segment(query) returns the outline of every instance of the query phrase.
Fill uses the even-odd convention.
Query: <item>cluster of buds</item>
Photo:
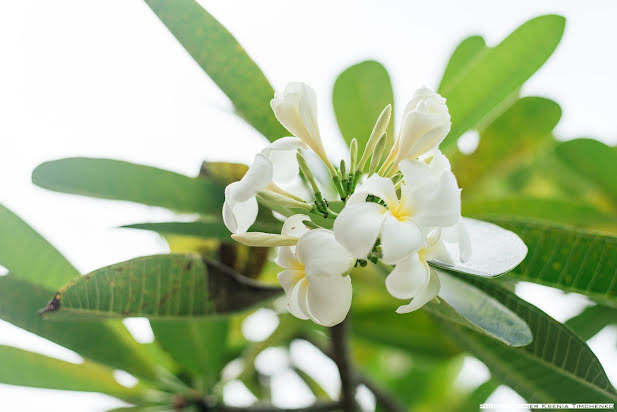
[[[317,121],[316,93],[305,83],[291,83],[280,93],[276,93],[271,105],[276,117],[294,136],[278,139],[258,153],[244,178],[226,187],[223,218],[234,239],[249,246],[278,247],[276,263],[284,269],[277,276],[286,293],[289,312],[300,319],[309,319],[321,325],[332,326],[342,322],[350,309],[352,297],[351,273],[354,267],[380,262],[393,267],[385,282],[386,289],[395,298],[410,301],[396,310],[400,313],[413,312],[437,296],[440,286],[437,274],[427,263],[431,258],[446,262],[451,259],[443,242],[458,242],[460,259],[465,260],[471,256],[470,240],[461,217],[460,190],[447,158],[437,149],[450,130],[450,117],[445,99],[427,88],[418,89],[404,110],[400,131],[394,142],[389,142],[386,131],[392,112],[390,104],[381,112],[360,157],[357,139],[350,143],[349,164],[342,160],[337,168],[332,164],[324,148]],[[247,232],[257,217],[259,203],[285,217],[281,234]],[[320,159],[329,173],[329,178],[316,179],[319,163],[310,168],[308,160]]]

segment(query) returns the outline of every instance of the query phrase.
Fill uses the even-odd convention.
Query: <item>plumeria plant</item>
[[[548,59],[560,41],[566,23],[561,16],[545,15],[529,20],[496,45],[488,46],[480,35],[466,38],[455,49],[434,92],[426,86],[414,92],[403,111],[396,110],[389,74],[382,64],[369,60],[349,67],[337,77],[332,93],[334,114],[349,151],[342,160],[326,150],[337,136],[333,130],[322,140],[315,92],[305,83],[292,83],[276,94],[263,72],[225,28],[194,0],[145,0],[151,10],[232,102],[236,113],[269,141],[249,165],[205,161],[196,177],[112,159],[70,158],[44,162],[32,172],[32,183],[54,191],[166,208],[182,216],[175,221],[134,223],[123,228],[155,231],[167,241],[171,253],[140,257],[81,274],[58,251],[15,213],[0,205],[0,263],[9,273],[0,277],[0,319],[78,353],[84,361],[76,364],[10,346],[0,346],[0,383],[52,389],[104,393],[127,403],[116,411],[211,411],[234,412],[326,411],[477,411],[500,384],[509,386],[528,402],[616,403],[617,393],[601,363],[586,342],[607,326],[617,325],[617,235],[617,150],[592,139],[556,139],[553,130],[562,115],[558,104],[544,97],[521,96],[521,87]],[[563,324],[516,294],[520,282],[530,282],[585,296],[589,306]],[[303,381],[313,400],[297,408],[285,408],[270,399],[279,372]],[[460,371],[470,356],[484,363],[490,374],[483,383],[460,385]],[[153,331],[153,343],[138,343],[120,319],[146,317]],[[340,378],[334,391],[305,356],[312,349],[324,365],[333,360]],[[272,351],[292,354],[280,369],[263,367]],[[240,404],[229,388],[240,386],[254,398],[250,405]],[[245,333],[249,324],[265,331],[264,315],[275,325],[258,338]],[[476,150],[459,150],[469,132],[477,136]],[[134,376],[134,385],[119,384],[118,370]],[[362,390],[374,398],[376,406],[362,400]]]

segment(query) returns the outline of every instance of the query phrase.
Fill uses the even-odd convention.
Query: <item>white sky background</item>
[[[189,174],[196,174],[202,159],[249,162],[266,141],[231,113],[230,103],[140,0],[52,1],[0,0],[0,202],[18,213],[55,244],[84,272],[133,257],[167,250],[155,234],[114,229],[117,225],[170,218],[167,211],[126,203],[95,200],[53,193],[34,187],[30,182],[31,169],[45,160],[73,156],[109,157],[150,164]],[[478,1],[385,2],[347,1],[214,1],[202,2],[237,37],[277,89],[294,80],[309,82],[318,92],[322,132],[328,148],[335,153],[342,150],[330,102],[332,85],[337,75],[349,65],[371,57],[382,62],[391,74],[399,110],[417,87],[425,84],[435,88],[452,49],[467,34],[482,34],[492,46],[528,18],[551,11],[567,17],[566,34],[552,59],[527,84],[522,93],[550,97],[560,104],[564,113],[557,132],[564,138],[587,136],[617,144],[615,109],[617,61],[615,53],[617,3],[609,1],[525,1],[510,2]],[[102,396],[51,392],[0,385],[0,397],[7,410],[100,411],[117,403]],[[15,344],[39,351],[54,351],[53,347],[0,321],[0,344]],[[614,354],[614,332],[593,347],[603,359]],[[530,287],[525,297],[534,300],[545,296],[545,288]],[[554,305],[545,309],[559,319],[565,306]],[[608,368],[615,382],[617,370]]]

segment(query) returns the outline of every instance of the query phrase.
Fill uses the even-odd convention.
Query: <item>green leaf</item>
[[[393,93],[389,74],[383,65],[376,61],[368,60],[349,67],[337,77],[333,90],[333,105],[338,124],[345,141],[349,144],[354,137],[358,140],[359,153],[361,155],[377,119],[385,107],[389,104],[394,105]],[[386,147],[386,154],[394,141],[394,121],[392,117],[387,130],[388,138],[388,143]]]
[[[136,399],[143,392],[143,388],[140,384],[132,388],[127,388],[117,383],[111,369],[89,362],[85,362],[81,364],[75,364],[9,346],[0,345],[0,383],[15,385],[49,389],[105,393],[126,400]]]
[[[502,344],[485,336],[450,325],[443,328],[449,333],[467,350],[486,364],[495,377],[511,387],[529,402],[617,402],[617,394],[608,379],[601,364],[588,346],[566,327],[556,321],[534,306],[517,297],[514,293],[500,285],[499,281],[482,279],[475,277],[464,277],[467,281],[489,294],[506,306],[527,322],[534,336],[534,342],[524,347],[513,347]]]
[[[183,212],[194,212],[220,216],[224,198],[223,185],[201,178],[192,178],[173,172],[149,166],[135,164],[117,160],[86,158],[67,158],[43,163],[34,170],[32,176],[33,183],[41,187],[55,191],[107,199],[129,201],[152,206],[157,206]]]
[[[0,205],[0,245],[0,264],[8,269],[13,275],[53,290],[79,275],[78,271],[69,263],[67,259],[39,234],[20,218],[4,206]]]
[[[495,277],[508,272],[520,264],[527,254],[527,247],[516,234],[491,223],[479,220],[464,218],[464,224],[469,236],[472,252],[471,257],[464,262],[460,259],[460,255],[458,243],[445,242],[444,246],[451,260],[443,261],[435,259],[428,260],[431,265],[449,270],[484,277]]]
[[[470,65],[474,58],[487,49],[485,41],[482,36],[476,36],[478,35],[468,37],[461,41],[452,54],[443,74],[438,91],[441,93],[443,89],[448,87],[450,83],[456,81],[456,77],[460,75]]]
[[[278,287],[264,286],[242,276],[215,262],[204,260],[197,254],[169,254],[144,257],[108,266],[76,279],[59,290],[42,312],[47,317],[54,319],[82,320],[127,317],[147,317],[153,319],[186,319],[239,312],[279,295],[283,290]]]
[[[500,225],[518,233],[529,247],[530,253],[512,276],[518,279],[538,283],[568,291],[583,294],[613,307],[617,307],[617,237],[588,231],[576,230],[563,226],[523,220],[507,219],[491,219]]]
[[[414,357],[423,356],[429,358],[441,358],[453,356],[459,353],[458,348],[446,337],[442,333],[431,317],[422,311],[416,311],[402,316],[394,314],[396,307],[378,308],[359,310],[352,307],[351,319],[352,327],[351,331],[354,337],[369,342],[396,348],[408,352]],[[409,333],[411,325],[413,325],[413,333]]]
[[[14,325],[47,339],[76,352],[86,358],[127,371],[135,375],[155,379],[155,366],[150,359],[121,323],[112,322],[98,323],[83,323],[78,326],[76,334],[76,324],[65,322],[47,322],[37,315],[37,311],[47,303],[52,291],[9,274],[0,278],[0,318]]]
[[[509,197],[479,199],[471,201],[463,202],[462,209],[464,215],[489,220],[494,220],[500,218],[524,218],[549,222],[565,223],[572,225],[580,225],[617,223],[617,219],[610,216],[591,205],[577,200],[572,200],[526,196],[507,196]]]
[[[447,98],[452,121],[451,131],[442,144],[442,149],[448,153],[454,152],[458,138],[466,131],[475,127],[504,110],[508,99],[515,95],[524,82],[538,70],[550,56],[558,45],[565,27],[565,18],[555,15],[544,15],[533,19],[520,26],[498,45],[478,53],[463,71],[441,89],[441,94]]]
[[[493,178],[497,175],[502,175],[516,166],[524,159],[528,158],[541,147],[548,145],[553,141],[551,132],[557,124],[561,116],[561,110],[558,104],[551,100],[539,97],[525,97],[518,100],[512,106],[480,133],[480,141],[477,149],[469,156],[456,151],[450,158],[454,172],[464,195],[472,193],[481,180],[487,178]]]
[[[150,321],[157,342],[166,351],[181,365],[189,371],[204,378],[206,387],[210,388],[219,380],[221,371],[225,363],[225,355],[229,323],[229,319],[220,318],[216,319],[207,319],[195,321]]]
[[[617,182],[615,178],[617,175],[617,152],[610,147],[596,140],[590,139],[577,139],[559,144],[555,149],[557,156],[566,164],[601,189],[617,203]]]
[[[601,305],[596,305],[585,308],[581,313],[565,322],[565,325],[575,332],[581,339],[587,341],[598,333],[608,325],[617,325],[617,309],[603,306]]]
[[[527,324],[512,311],[498,301],[472,285],[438,269],[437,271],[441,284],[439,295],[439,302],[434,301],[424,306],[425,310],[432,314],[468,328],[482,333],[511,346],[523,346],[529,344],[533,337]]]
[[[175,0],[171,2],[164,0],[146,0],[146,3],[192,57],[226,95],[230,99],[237,111],[243,118],[271,141],[289,134],[276,119],[269,104],[274,95],[274,90],[261,70],[228,30],[194,0]]]

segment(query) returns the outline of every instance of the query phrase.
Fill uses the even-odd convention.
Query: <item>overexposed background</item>
[[[30,172],[42,161],[69,156],[109,157],[153,165],[192,175],[196,174],[203,159],[249,162],[266,141],[232,113],[230,103],[144,4],[138,0],[57,0],[0,0],[0,202],[15,211],[49,239],[83,272],[141,255],[166,251],[166,246],[155,234],[114,228],[122,224],[169,219],[169,211],[127,203],[102,201],[48,192],[30,184]],[[332,86],[337,75],[349,65],[368,58],[380,60],[391,73],[397,106],[401,108],[417,87],[425,84],[435,88],[452,50],[465,35],[482,34],[491,46],[528,19],[543,13],[559,13],[567,18],[566,34],[552,58],[525,86],[522,94],[546,96],[559,102],[564,112],[557,130],[561,138],[594,137],[614,145],[617,141],[614,100],[617,95],[617,59],[615,52],[617,2],[593,0],[495,2],[490,0],[413,2],[393,1],[259,1],[215,0],[202,2],[239,40],[278,90],[289,81],[301,80],[311,84],[318,92],[322,133],[329,150],[336,154],[342,147],[330,103]],[[102,411],[122,403],[101,395],[68,393],[0,385],[0,398],[6,411]],[[573,316],[584,306],[585,300],[533,285],[523,285],[518,291],[561,321]],[[76,361],[78,357],[48,342],[0,321],[0,342]],[[592,339],[591,347],[602,360],[612,381],[617,384],[617,328],[608,328]],[[490,401],[517,401],[513,392],[501,388]],[[470,361],[463,373],[482,377],[482,366]],[[291,391],[285,406],[304,395]],[[147,327],[134,328],[147,338]]]

